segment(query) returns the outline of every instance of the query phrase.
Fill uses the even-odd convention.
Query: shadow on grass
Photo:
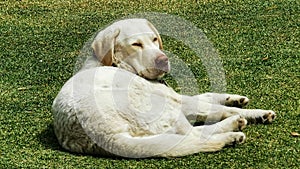
[[[47,149],[49,149],[62,151],[66,152],[65,151],[59,144],[54,132],[53,125],[54,124],[48,124],[48,125],[37,137],[37,138],[42,145]]]

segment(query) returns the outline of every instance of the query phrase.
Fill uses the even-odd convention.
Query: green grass
[[[291,137],[290,132],[300,132],[300,86],[300,30],[300,3],[296,0],[270,0],[266,1],[250,0],[227,1],[207,0],[203,2],[185,1],[143,1],[139,2],[123,1],[89,1],[85,0],[73,1],[61,1],[56,0],[34,1],[25,0],[17,1],[2,1],[0,3],[0,50],[0,164],[0,168],[184,168],[300,168],[300,137]],[[251,125],[244,130],[248,138],[245,144],[232,148],[227,148],[217,153],[201,153],[180,158],[162,159],[143,159],[139,160],[125,159],[113,159],[72,154],[62,150],[56,141],[52,128],[51,103],[63,84],[72,76],[75,62],[80,50],[85,42],[99,29],[111,22],[127,15],[143,11],[154,12],[162,12],[179,16],[191,22],[204,31],[219,53],[226,73],[227,92],[245,95],[252,99],[250,108],[272,109],[279,115],[272,125]],[[176,51],[190,66],[199,83],[199,92],[210,91],[209,81],[199,59],[188,59],[195,56],[182,44],[168,41],[168,37],[164,37],[166,51]]]

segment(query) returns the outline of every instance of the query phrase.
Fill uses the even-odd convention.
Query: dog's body
[[[156,79],[171,69],[167,56],[162,51],[162,42],[155,28],[148,21],[141,19],[131,19],[117,22],[97,35],[92,45],[94,56],[89,59],[82,70],[71,78],[63,87],[54,101],[53,105],[54,123],[54,130],[59,142],[63,148],[73,152],[103,155],[114,155],[135,158],[140,158],[158,156],[166,157],[187,155],[199,152],[209,152],[219,150],[226,145],[244,142],[246,137],[240,130],[244,128],[248,121],[272,122],[275,117],[275,113],[269,110],[251,109],[245,109],[235,108],[245,106],[249,101],[246,97],[237,95],[209,93],[193,96],[180,95],[167,86],[146,79]],[[191,123],[196,122],[209,122],[214,124],[194,127]]]

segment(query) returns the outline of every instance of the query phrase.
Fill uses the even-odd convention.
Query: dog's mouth
[[[162,78],[164,75],[170,71],[170,66],[167,67],[169,68],[162,69],[152,68],[148,68],[144,70],[137,73],[137,75],[138,75],[146,79],[153,80]]]
[[[125,63],[126,62],[122,62],[113,66],[118,67],[124,69],[137,75],[146,79],[153,80],[159,79],[163,77],[165,74],[170,72],[170,65],[169,63],[159,67],[155,66],[142,69],[144,70],[139,70],[135,68],[135,67]]]

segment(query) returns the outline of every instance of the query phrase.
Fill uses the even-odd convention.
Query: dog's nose
[[[167,56],[163,54],[158,56],[157,57],[155,60],[155,64],[156,68],[165,72],[169,72],[169,60]]]

